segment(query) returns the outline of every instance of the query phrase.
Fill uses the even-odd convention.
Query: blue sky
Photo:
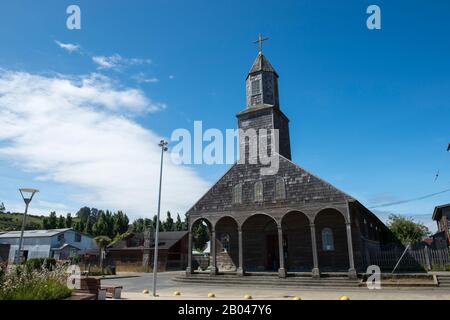
[[[449,1],[279,1],[105,1],[33,1],[2,1],[0,8],[0,37],[3,43],[0,58],[4,89],[0,93],[20,99],[17,89],[30,86],[41,109],[51,113],[52,122],[42,119],[36,124],[28,109],[15,114],[9,129],[16,135],[0,134],[0,158],[0,199],[9,208],[21,208],[17,187],[30,184],[42,189],[34,212],[45,213],[51,209],[59,212],[74,211],[82,205],[128,210],[133,217],[152,215],[156,210],[158,159],[154,146],[160,137],[169,137],[176,128],[193,129],[193,120],[202,120],[204,128],[228,129],[236,126],[235,114],[245,107],[245,77],[258,51],[253,42],[259,32],[271,38],[263,50],[280,76],[281,108],[289,118],[294,161],[355,197],[368,206],[418,197],[450,188],[450,153],[444,152],[449,141],[450,97],[450,48],[448,14],[450,5]],[[227,165],[169,168],[164,209],[182,213],[192,205],[202,193],[225,172]],[[61,94],[53,91],[40,95],[50,82],[59,90],[68,82],[76,83],[85,80],[91,92],[108,93],[112,100],[89,102],[84,90],[71,99],[68,113],[56,115],[60,109],[45,110],[45,99]],[[411,215],[430,225],[430,216],[435,205],[450,202],[450,192],[429,199],[377,209],[383,219],[390,212]],[[66,7],[72,4],[80,5],[82,15],[82,30],[66,29]],[[366,9],[371,3],[381,6],[382,29],[370,31],[366,26]],[[29,148],[35,132],[18,130],[19,125],[32,124],[41,136],[40,148]],[[90,129],[66,141],[64,131],[83,130],[83,122]],[[58,158],[71,152],[55,152],[74,142],[76,151],[64,160]],[[130,168],[120,166],[129,158],[144,157],[145,161],[137,162]],[[59,128],[54,132],[40,133],[40,124]],[[56,43],[79,45],[71,53]],[[120,183],[131,186],[128,191],[111,187]],[[46,148],[55,148],[50,160],[44,155]],[[101,67],[99,61],[116,62],[115,66]],[[150,174],[144,177],[136,168],[146,168]],[[71,94],[79,88],[75,86],[63,94]],[[84,111],[97,118],[82,117]],[[112,163],[105,159],[122,158]],[[435,174],[439,169],[440,175],[435,183]],[[141,206],[144,197],[149,206]],[[93,178],[87,182],[81,175]],[[95,135],[107,133],[100,139]],[[125,101],[125,108],[117,101]],[[103,117],[108,125],[102,126]]]

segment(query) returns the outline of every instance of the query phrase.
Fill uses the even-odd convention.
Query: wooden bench
[[[90,277],[82,277],[80,280],[80,290],[77,290],[78,292],[82,292],[95,295],[97,300],[105,300],[106,298],[106,289],[102,289],[100,284],[100,280],[96,278]]]
[[[106,296],[109,298],[117,299],[121,299],[121,294],[123,287],[124,286],[106,285],[102,285],[101,288],[101,290],[106,290]]]
[[[71,297],[66,298],[65,300],[97,300],[97,296],[98,295],[79,290],[74,290]]]

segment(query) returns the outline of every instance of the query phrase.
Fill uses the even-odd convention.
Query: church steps
[[[173,280],[177,282],[190,283],[197,283],[215,285],[243,285],[280,286],[297,287],[301,286],[306,287],[310,286],[337,287],[358,287],[360,283],[359,280],[354,280],[339,278],[331,278],[317,279],[302,277],[294,277],[282,278],[262,276],[253,277],[245,276],[247,277],[229,276],[192,276],[188,277],[182,276],[178,276]]]
[[[441,287],[450,288],[450,275],[438,275],[437,277],[439,285],[439,287]]]

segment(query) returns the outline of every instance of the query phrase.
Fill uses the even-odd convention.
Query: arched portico
[[[348,212],[343,213],[335,208],[325,208],[317,213],[314,220],[315,233],[316,237],[318,257],[318,264],[321,271],[349,271],[350,276],[356,275],[354,267],[352,239],[351,236],[350,220],[348,216]]]
[[[281,227],[279,226],[274,218],[266,214],[256,214],[247,218],[242,225],[243,251],[243,267],[245,271],[257,272],[278,271],[282,277],[285,272],[283,255],[278,254],[283,251],[282,249],[283,237]]]
[[[193,266],[193,255],[192,253],[195,246],[193,243],[200,239],[195,239],[194,231],[199,224],[203,224],[207,227],[208,239],[214,239],[214,226],[208,218],[200,217],[193,220],[189,223],[188,238],[188,265],[186,271],[187,274],[191,274],[197,266]],[[215,267],[215,260],[214,262],[210,260],[208,264],[210,268],[212,273],[215,273],[216,268]],[[211,254],[213,250],[213,245],[211,245]],[[212,240],[210,243],[212,244]]]
[[[216,249],[216,265],[219,272],[234,271],[238,271],[239,267],[239,258],[241,249],[239,245],[239,227],[237,221],[233,218],[229,216],[223,216],[215,224],[214,231],[215,229]]]
[[[285,267],[288,272],[310,272],[313,268],[314,265],[313,260],[313,249],[310,228],[310,220],[305,214],[299,211],[291,211],[284,215],[281,221],[283,236],[285,240],[284,250],[285,260]]]

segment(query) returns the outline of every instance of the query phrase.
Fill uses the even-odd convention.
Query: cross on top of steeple
[[[263,39],[261,32],[258,36],[258,40],[254,41],[254,43],[258,43],[259,47],[259,52],[262,53],[263,49],[263,42],[269,40],[269,38],[268,37],[264,38]]]

